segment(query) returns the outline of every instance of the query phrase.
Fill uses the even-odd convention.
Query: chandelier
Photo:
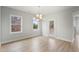
[[[36,16],[36,19],[42,19],[42,14],[36,14],[35,18]]]
[[[43,16],[40,11],[40,6],[38,6],[38,14],[36,14],[34,18],[37,20],[37,19],[40,20],[44,17]]]

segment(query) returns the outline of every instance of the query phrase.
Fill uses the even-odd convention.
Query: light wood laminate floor
[[[53,38],[46,37],[40,36],[41,37],[37,37],[23,40],[10,43],[2,45],[2,47],[0,49],[1,52],[72,52],[72,46],[70,42],[68,42],[60,40]]]

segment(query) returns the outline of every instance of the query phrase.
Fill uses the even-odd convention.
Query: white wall
[[[1,44],[1,35],[2,37],[1,32],[1,5],[0,8],[0,46]]]
[[[54,28],[55,26],[54,30],[54,34],[51,35],[54,36],[63,40],[71,42],[73,37],[73,23],[72,14],[71,10],[66,10],[64,11],[58,12],[54,14],[48,15],[44,18],[44,22],[45,21],[49,22],[50,20],[54,20]],[[48,28],[47,25],[46,28]],[[44,29],[43,30],[45,33]]]
[[[44,36],[48,36],[49,32],[47,31],[50,30],[46,27],[48,27],[48,22],[46,21],[42,21],[42,35]]]
[[[30,37],[32,37],[36,36],[41,35],[41,24],[40,22],[40,27],[39,31],[34,32],[32,28],[32,20],[34,15],[21,11],[12,9],[7,7],[2,7],[2,12],[1,10],[2,14],[2,33],[3,31],[2,35],[3,33],[2,39],[2,43],[5,43],[11,41],[22,39]],[[17,15],[22,16],[23,20],[23,24],[22,29],[23,27],[23,32],[22,33],[18,33],[12,34],[10,32],[10,15]]]

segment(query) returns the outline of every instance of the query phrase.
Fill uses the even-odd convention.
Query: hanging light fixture
[[[42,19],[42,14],[37,14],[36,17],[36,19]]]
[[[43,16],[40,12],[40,6],[38,6],[38,10],[39,8],[38,13],[39,14],[35,14],[37,15],[33,18],[41,20],[43,17]]]

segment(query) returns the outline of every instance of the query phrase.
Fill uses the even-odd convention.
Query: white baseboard
[[[17,38],[13,38],[13,39],[2,42],[0,43],[3,44],[4,44],[15,41],[22,40],[34,37],[39,36],[41,35],[29,35],[27,36],[22,36]]]
[[[69,42],[72,42],[72,40],[61,37],[55,36],[48,36],[51,37],[61,40]]]
[[[69,42],[72,42],[72,40],[61,37],[56,37],[56,39],[58,39]]]
[[[14,39],[14,37],[12,40],[8,40],[4,42],[1,42],[1,44],[5,44],[6,43],[15,41],[20,40],[21,40],[34,37],[38,36],[42,36],[40,34],[38,35],[31,35],[19,37]],[[48,36],[51,37],[61,40],[69,42],[71,42],[73,41],[62,37],[52,36]],[[1,45],[0,44],[0,46],[1,46]]]

